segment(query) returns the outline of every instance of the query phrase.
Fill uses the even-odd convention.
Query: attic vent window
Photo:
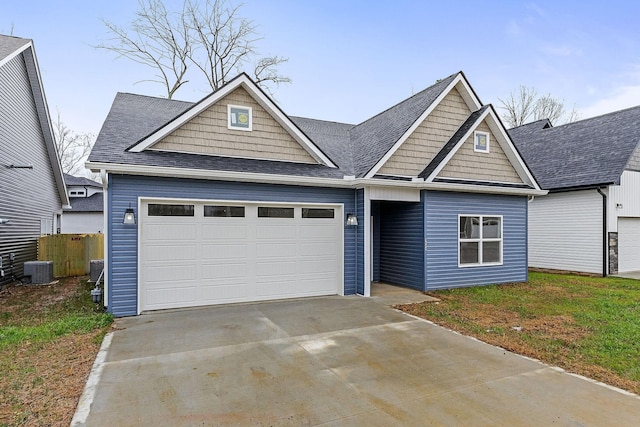
[[[476,131],[474,134],[474,151],[476,152],[489,153],[489,133]]]
[[[228,129],[250,131],[252,130],[252,108],[243,106],[228,105]]]

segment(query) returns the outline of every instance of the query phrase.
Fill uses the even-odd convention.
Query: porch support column
[[[365,297],[370,297],[371,279],[371,252],[372,248],[371,235],[371,211],[370,188],[365,185],[364,190],[364,244],[364,294]]]

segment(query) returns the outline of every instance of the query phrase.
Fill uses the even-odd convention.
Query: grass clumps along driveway
[[[62,278],[58,283],[50,285],[11,285],[0,291],[0,403],[0,426],[27,425],[69,425],[101,342],[112,322],[112,317],[91,301],[90,291],[93,286],[87,282],[87,277]]]
[[[612,277],[604,278],[531,272],[528,282],[446,290],[427,293],[441,301],[396,306],[401,310],[486,342],[567,370],[635,393],[640,394],[640,281]]]

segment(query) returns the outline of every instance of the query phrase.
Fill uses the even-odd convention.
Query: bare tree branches
[[[567,123],[575,121],[579,119],[579,114],[574,107],[569,113],[565,109],[564,102],[556,98],[552,97],[550,93],[539,97],[536,89],[531,87],[526,87],[521,85],[515,93],[512,91],[507,99],[498,98],[504,111],[502,118],[508,127],[515,127],[520,126],[532,120],[535,121],[543,119],[549,119],[552,123],[561,122]]]
[[[255,59],[258,55],[256,43],[261,39],[253,22],[239,16],[240,6],[230,7],[225,0],[205,0],[203,4],[195,0],[185,0],[181,11],[168,11],[162,0],[139,0],[139,8],[134,19],[129,25],[129,30],[107,21],[103,21],[112,36],[110,40],[95,47],[113,51],[118,55],[156,70],[155,78],[147,80],[163,85],[167,97],[172,98],[176,91],[188,82],[187,75],[191,69],[198,70],[206,79],[212,90],[216,90],[236,74],[253,64],[253,78],[268,92],[270,84],[290,83],[290,79],[277,73],[277,66],[289,59],[276,56]]]
[[[537,93],[534,88],[528,88],[524,86],[520,86],[517,93],[511,92],[506,100],[499,98],[499,102],[503,105],[501,108],[505,110],[505,112],[502,117],[508,127],[515,127],[526,123],[533,113],[535,108]]]
[[[89,133],[79,134],[68,128],[62,121],[58,112],[56,118],[53,122],[53,128],[56,148],[60,159],[63,172],[68,174],[73,175],[83,172],[84,168],[84,162],[90,153],[95,140],[95,136]]]

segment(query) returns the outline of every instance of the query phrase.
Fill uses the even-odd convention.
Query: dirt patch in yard
[[[0,425],[5,426],[27,425],[32,426],[69,426],[104,335],[109,327],[105,326],[83,331],[62,332],[52,338],[43,339],[27,337],[21,340],[0,346]],[[63,278],[57,283],[46,285],[11,285],[0,291],[0,340],[11,336],[10,328],[46,328],[48,324],[67,317],[76,316],[86,323],[93,316],[104,316],[92,303],[88,294],[91,285],[86,285],[86,277]]]
[[[16,350],[4,352],[0,357],[0,362],[4,365],[0,393],[3,402],[7,403],[0,406],[0,425],[36,425],[40,426],[69,425],[84,387],[99,347],[98,339],[102,337],[102,331],[95,331],[89,334],[69,335],[45,344],[36,344],[26,343]]]

